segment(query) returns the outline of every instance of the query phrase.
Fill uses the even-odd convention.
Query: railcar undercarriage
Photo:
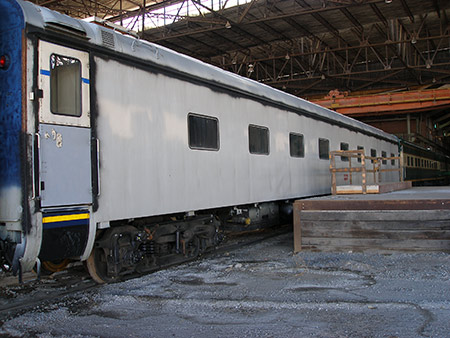
[[[126,225],[110,228],[101,233],[95,242],[93,251],[87,262],[88,269],[94,280],[100,283],[116,281],[127,275],[144,274],[172,264],[177,264],[195,258],[208,249],[216,246],[219,242],[219,228],[220,222],[212,215],[208,215],[167,222],[142,226]]]
[[[127,223],[115,224],[110,228],[98,233],[92,252],[87,262],[89,272],[94,280],[100,283],[119,281],[123,277],[138,274],[145,274],[173,264],[178,264],[195,258],[218,245],[222,239],[222,232],[231,233],[254,230],[279,224],[280,212],[289,216],[289,210],[285,210],[291,203],[278,204],[277,201],[212,211],[206,215],[175,217],[156,220],[135,220]]]

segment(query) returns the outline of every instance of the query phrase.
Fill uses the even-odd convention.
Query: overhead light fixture
[[[392,3],[392,0],[385,0],[385,3],[388,4]]]
[[[326,78],[324,74],[322,74],[321,77],[322,80],[326,80],[324,79]]]
[[[290,56],[288,52],[287,52],[285,56],[285,59],[288,60],[290,59]]]
[[[432,64],[432,61],[430,60],[426,60],[426,69],[430,69]]]
[[[230,29],[232,27],[229,21],[227,21],[225,25],[226,30],[227,29]]]
[[[249,64],[248,67],[248,73],[250,73],[250,74],[254,72],[254,65],[253,64]]]

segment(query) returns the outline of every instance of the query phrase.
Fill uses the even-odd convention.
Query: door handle
[[[100,196],[101,194],[101,187],[100,168],[100,141],[97,137],[96,140],[96,159],[97,177],[97,196]]]
[[[40,147],[40,134],[38,133],[33,134],[29,134],[30,139],[31,137],[32,143],[31,141],[32,147],[32,197],[31,195],[32,200],[35,200],[39,195],[40,197],[40,191],[39,186],[36,182],[38,177],[38,174],[39,164],[37,163],[38,159],[38,150]],[[33,136],[35,136],[34,140]]]

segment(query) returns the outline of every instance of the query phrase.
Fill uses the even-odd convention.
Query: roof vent
[[[115,48],[115,44],[114,35],[112,32],[105,30],[101,29],[101,32],[102,44],[107,47],[114,49]]]
[[[70,34],[86,37],[86,32],[84,28],[81,23],[77,20],[66,15],[57,12],[51,11],[45,8],[41,8],[42,17],[45,23],[45,27],[48,28],[63,31]]]

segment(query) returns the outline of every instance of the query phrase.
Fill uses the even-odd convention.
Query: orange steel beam
[[[346,96],[346,93],[342,93],[336,90],[330,92],[324,99],[312,100],[315,103],[343,114],[355,117],[369,115],[384,115],[399,114],[439,109],[450,107],[450,88],[439,89],[411,91],[361,96]]]

